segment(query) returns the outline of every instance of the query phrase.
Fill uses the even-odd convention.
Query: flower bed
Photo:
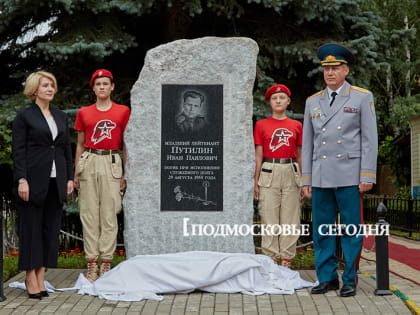
[[[86,261],[84,252],[79,249],[81,248],[76,248],[68,252],[64,251],[59,252],[58,259],[58,268],[69,269],[86,269]],[[15,250],[11,247],[8,249],[12,252],[4,255],[3,264],[3,278],[5,282],[19,272],[18,267],[18,251],[12,251]],[[124,250],[120,249],[116,250],[112,261],[112,267],[114,267],[126,259],[126,256]]]

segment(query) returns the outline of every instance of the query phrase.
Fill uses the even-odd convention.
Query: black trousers
[[[59,237],[59,232],[61,224],[63,205],[59,200],[57,185],[55,178],[50,178],[48,193],[43,205],[39,206],[30,202],[26,203],[18,203],[18,208],[20,212],[19,245],[19,257],[18,266],[20,270],[31,270],[39,267],[56,268],[57,264]]]

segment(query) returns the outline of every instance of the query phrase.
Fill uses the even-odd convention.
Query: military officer
[[[349,72],[349,66],[355,62],[355,57],[348,48],[335,44],[325,44],[319,48],[317,54],[323,67],[324,80],[327,87],[311,96],[306,101],[303,130],[302,161],[303,196],[312,198],[313,220],[313,232],[316,272],[320,284],[311,290],[311,294],[319,294],[338,289],[337,260],[335,254],[335,238],[332,227],[337,220],[337,206],[340,212],[341,223],[348,227],[341,239],[341,245],[344,253],[345,267],[342,277],[343,286],[340,291],[340,297],[352,296],[356,294],[358,264],[362,247],[363,239],[362,235],[353,234],[355,228],[359,229],[363,221],[362,204],[361,199],[363,193],[371,189],[376,180],[377,151],[378,147],[376,121],[373,96],[370,91],[350,85],[345,79]]]
[[[176,116],[176,123],[179,129],[183,133],[194,133],[203,129],[206,124],[206,118],[200,114],[204,100],[204,96],[202,94],[195,91],[185,91],[183,97],[182,112]]]

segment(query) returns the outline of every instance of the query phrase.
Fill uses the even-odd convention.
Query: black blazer
[[[56,168],[56,178],[59,197],[60,201],[65,201],[67,196],[67,180],[73,180],[72,154],[71,149],[67,114],[59,110],[50,107],[50,111],[56,123],[58,131],[57,138],[53,141],[51,132],[47,122],[38,106],[34,102],[31,106],[19,111],[13,122],[12,139],[12,146],[13,156],[15,192],[17,193],[18,180],[21,178],[26,178],[29,185],[29,201],[39,205],[42,205],[47,195],[51,170],[53,160],[55,160]],[[16,197],[19,202],[25,202],[17,196]]]

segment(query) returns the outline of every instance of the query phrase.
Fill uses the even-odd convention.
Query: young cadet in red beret
[[[254,197],[258,201],[258,208],[262,225],[275,225],[276,229],[267,228],[271,235],[262,235],[262,253],[272,258],[276,262],[281,258],[281,266],[290,267],[290,260],[296,255],[296,245],[299,235],[286,235],[299,233],[293,233],[293,224],[296,230],[299,229],[300,217],[300,180],[302,133],[302,124],[298,121],[286,117],[286,108],[291,102],[289,89],[285,85],[277,84],[272,86],[266,91],[265,98],[270,104],[272,111],[272,116],[257,122],[254,131],[254,136],[256,160]],[[290,233],[286,230],[290,228]]]
[[[114,89],[113,77],[110,71],[101,68],[92,75],[90,85],[94,92],[97,99],[95,104],[81,108],[76,116],[75,128],[78,132],[78,139],[75,160],[75,186],[79,191],[79,204],[80,216],[83,227],[84,249],[87,261],[88,270],[87,279],[92,282],[109,270],[116,247],[118,227],[117,222],[117,215],[121,210],[121,191],[125,189],[126,183],[124,179],[123,171],[126,159],[126,149],[123,139],[123,134],[129,119],[130,111],[127,106],[117,104],[111,101],[111,93]],[[123,148],[123,160],[120,159],[119,150]],[[101,265],[98,269],[98,259],[101,259]]]

